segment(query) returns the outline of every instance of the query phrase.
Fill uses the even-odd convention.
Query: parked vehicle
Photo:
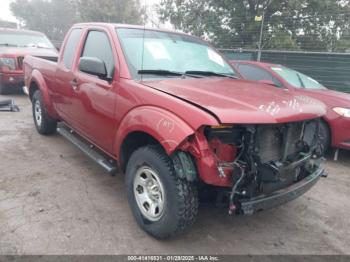
[[[24,57],[29,54],[34,56],[43,57],[50,59],[57,59],[57,52],[51,43],[45,35],[41,33],[33,31],[0,28],[0,94],[4,94],[21,90],[24,84],[23,61]]]
[[[126,189],[130,206],[134,216],[141,228],[153,236],[162,239],[178,234],[194,222],[198,208],[198,185],[205,184],[220,188],[227,195],[230,214],[249,214],[281,204],[300,196],[317,182],[323,171],[320,167],[320,160],[323,152],[318,139],[319,120],[326,111],[322,102],[301,95],[295,96],[282,90],[275,90],[272,86],[236,79],[234,70],[221,55],[201,39],[184,34],[135,26],[95,23],[75,25],[69,32],[63,44],[58,63],[29,55],[24,61],[25,67],[26,85],[33,108],[34,123],[39,133],[46,135],[54,133],[59,122],[58,132],[68,139],[99,164],[111,173],[116,172],[116,165],[125,173]]]
[[[350,94],[343,93],[328,89],[318,82],[310,77],[291,69],[281,65],[272,64],[252,61],[231,61],[232,64],[242,77],[246,79],[257,81],[273,85],[280,89],[284,89],[300,94],[315,98],[323,102],[327,108],[327,113],[322,119],[321,125],[322,143],[326,150],[331,146],[337,148],[350,149]]]

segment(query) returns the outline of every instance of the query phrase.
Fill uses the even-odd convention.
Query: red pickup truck
[[[44,34],[35,31],[0,28],[0,94],[7,94],[22,90],[24,83],[23,60],[26,55],[36,56],[54,60],[57,59],[57,51],[49,40]]]
[[[199,203],[198,188],[204,185],[214,186],[227,204],[229,214],[249,214],[279,205],[300,196],[315,184],[324,171],[320,167],[323,151],[319,138],[319,121],[326,111],[322,103],[306,96],[295,96],[284,90],[278,90],[271,86],[238,79],[232,67],[217,51],[201,39],[180,33],[126,25],[91,23],[74,25],[67,35],[57,63],[52,61],[30,56],[25,59],[25,82],[33,108],[34,123],[39,133],[45,135],[54,134],[56,130],[109,172],[116,173],[116,166],[125,174],[126,188],[129,203],[136,220],[143,230],[157,238],[164,239],[180,233],[195,221]]]

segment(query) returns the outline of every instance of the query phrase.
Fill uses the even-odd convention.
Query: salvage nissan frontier
[[[32,103],[34,123],[39,134],[50,135],[57,131],[109,172],[116,173],[118,168],[125,176],[126,190],[130,207],[137,222],[144,231],[159,239],[169,238],[182,232],[194,222],[199,206],[198,188],[202,185],[210,185],[224,193],[229,214],[250,214],[282,204],[303,194],[319,180],[323,172],[320,166],[323,152],[319,131],[320,118],[326,113],[323,103],[306,96],[296,96],[285,90],[280,90],[268,85],[237,79],[235,72],[224,57],[203,40],[186,34],[137,26],[99,23],[75,24],[67,34],[57,61],[40,57],[27,56],[24,62],[26,91]]]

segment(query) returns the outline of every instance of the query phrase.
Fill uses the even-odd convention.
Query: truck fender
[[[120,152],[124,139],[130,134],[134,132],[143,132],[148,134],[158,141],[170,156],[184,140],[195,132],[188,124],[179,117],[170,112],[160,108],[149,106],[141,106],[130,111],[121,121],[116,136],[115,151],[120,159]]]
[[[41,91],[48,114],[53,118],[57,120],[58,116],[54,108],[50,97],[48,92],[48,88],[44,78],[41,73],[37,70],[33,70],[29,81],[30,85],[28,86],[28,90],[30,97],[31,100],[33,95],[35,91],[34,89],[37,88]]]

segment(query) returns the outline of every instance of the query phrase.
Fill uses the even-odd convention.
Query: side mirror
[[[105,63],[101,60],[97,58],[93,57],[81,57],[79,63],[79,70],[82,72],[96,76],[102,79],[107,79],[107,71]]]
[[[276,84],[271,80],[260,80],[257,82],[270,85],[276,86]]]

